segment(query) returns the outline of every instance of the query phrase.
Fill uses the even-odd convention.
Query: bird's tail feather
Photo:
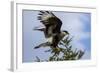
[[[34,47],[34,49],[37,49],[41,47],[46,47],[52,45],[50,43],[46,42],[47,43],[43,43],[39,45]]]
[[[44,31],[46,29],[44,28],[35,28],[32,30]]]

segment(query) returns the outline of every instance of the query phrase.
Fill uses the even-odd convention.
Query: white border
[[[47,69],[61,68],[72,67],[88,66],[90,66],[96,65],[96,48],[95,50],[96,46],[94,44],[96,43],[95,38],[96,26],[97,25],[96,20],[96,10],[95,8],[83,7],[66,6],[56,6],[52,5],[54,6],[50,5],[41,5],[26,3],[19,3],[13,2],[12,5],[13,6],[12,9],[12,32],[13,30],[12,35],[12,56],[13,54],[11,61],[11,68],[14,72],[15,70],[20,71],[31,71],[37,69],[37,70],[42,69],[40,70]],[[33,10],[44,10],[59,11],[63,11],[78,12],[87,12],[91,13],[91,30],[92,28],[91,37],[92,35],[91,40],[92,38],[91,43],[91,60],[85,60],[71,61],[55,62],[48,62],[34,63],[36,62],[30,63],[22,63],[22,9]]]

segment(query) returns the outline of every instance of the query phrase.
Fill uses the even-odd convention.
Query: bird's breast
[[[46,39],[48,41],[46,42],[52,43],[53,37],[50,37]]]

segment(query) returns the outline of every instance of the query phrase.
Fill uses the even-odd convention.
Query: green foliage
[[[44,51],[46,52],[50,52],[52,54],[50,55],[48,60],[43,60],[46,61],[59,61],[72,60],[77,60],[81,59],[84,54],[85,53],[81,50],[73,49],[72,45],[71,44],[72,38],[69,38],[69,36],[59,42],[58,47],[56,48],[52,48],[48,50]],[[40,62],[43,61],[38,58],[40,57],[36,57],[37,61],[36,59],[36,62]]]

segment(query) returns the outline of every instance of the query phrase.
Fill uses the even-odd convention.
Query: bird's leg
[[[59,54],[62,50],[57,46],[55,47],[51,46],[52,50],[52,53],[54,53],[54,57],[56,55],[60,55]]]
[[[43,43],[33,48],[36,49],[42,47],[52,46],[51,45],[49,42],[45,42],[47,43]]]

